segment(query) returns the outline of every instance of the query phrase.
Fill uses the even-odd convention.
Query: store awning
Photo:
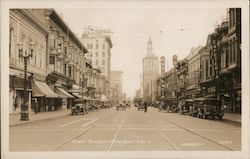
[[[58,93],[61,97],[66,98],[76,98],[70,94],[65,90],[63,88],[57,87],[56,88],[56,93]]]
[[[79,98],[83,98],[81,97],[83,96],[78,93],[72,93],[75,97]]]
[[[39,97],[54,98],[59,98],[60,96],[51,90],[48,85],[44,82],[38,81],[34,81],[32,86],[33,88],[32,87],[33,93],[33,97]]]
[[[103,94],[101,94],[101,101],[104,102],[108,101],[107,97]]]

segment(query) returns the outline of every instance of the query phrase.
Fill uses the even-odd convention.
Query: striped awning
[[[81,97],[83,96],[78,93],[72,93],[75,97],[79,98],[83,98]]]
[[[35,97],[39,97],[54,98],[59,98],[60,96],[51,90],[48,85],[44,82],[38,81],[34,81],[32,84],[32,96]]]
[[[61,97],[66,98],[76,98],[70,94],[65,90],[63,88],[57,87],[56,88],[56,93],[58,93]]]

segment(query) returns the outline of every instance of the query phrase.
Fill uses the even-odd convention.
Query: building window
[[[98,42],[96,45],[96,49],[98,49],[99,45],[98,47]]]
[[[103,44],[102,47],[104,50],[106,45],[104,44]]]
[[[60,52],[62,51],[62,45],[60,44],[58,44],[58,49],[57,47],[59,53]]]
[[[102,52],[102,57],[105,57],[105,52]]]
[[[64,54],[67,54],[67,47],[64,47]]]
[[[66,77],[66,69],[67,71],[66,67],[67,69],[67,64],[65,62],[64,67],[64,74]]]
[[[55,64],[55,56],[50,56],[49,60],[49,64]],[[35,58],[35,65],[36,63],[36,56]]]
[[[98,57],[98,52],[96,52],[96,57]]]
[[[102,63],[102,65],[105,65],[105,60],[103,58]]]
[[[9,57],[13,56],[12,55],[12,47],[13,33],[13,28],[10,28],[9,39]]]
[[[56,48],[56,39],[54,39],[54,48]]]
[[[72,76],[71,73],[71,67],[69,65],[68,70],[68,76],[71,77]]]
[[[209,68],[209,76],[212,76],[212,59],[210,59]]]
[[[96,65],[98,65],[98,59],[96,59]]]
[[[229,51],[230,50],[226,49],[225,56],[225,66],[228,67],[229,55]]]

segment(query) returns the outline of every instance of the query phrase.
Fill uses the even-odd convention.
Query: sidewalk
[[[241,114],[236,114],[228,113],[224,113],[223,119],[226,120],[234,122],[241,123]]]
[[[9,123],[10,127],[14,126],[21,125],[34,122],[42,121],[46,120],[50,120],[58,118],[64,117],[68,115],[70,115],[71,111],[70,109],[66,109],[66,110],[46,112],[40,112],[36,114],[32,113],[29,114],[29,121],[20,121],[21,116],[19,113],[18,115],[12,114],[14,115],[10,114],[9,117]]]

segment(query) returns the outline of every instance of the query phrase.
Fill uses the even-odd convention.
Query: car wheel
[[[218,116],[219,120],[222,120],[223,117],[222,116]]]
[[[215,118],[214,114],[212,117],[213,121]]]

